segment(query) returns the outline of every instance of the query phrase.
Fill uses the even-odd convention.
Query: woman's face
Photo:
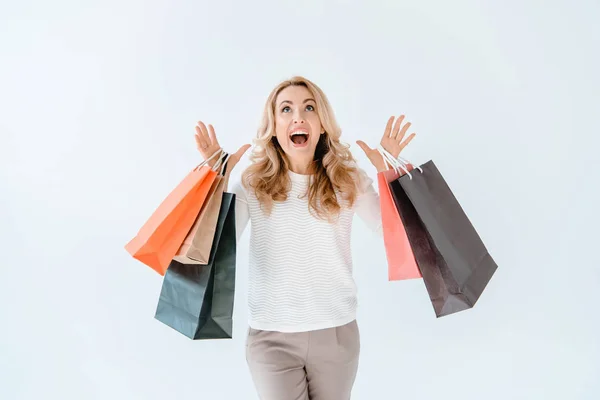
[[[316,110],[316,103],[310,91],[305,86],[289,86],[281,91],[275,100],[275,128],[277,140],[288,158],[292,171],[299,173],[307,173],[306,169],[314,158],[315,150],[321,134],[324,132],[319,116]]]

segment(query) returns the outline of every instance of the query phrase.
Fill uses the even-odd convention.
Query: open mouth
[[[303,147],[307,145],[309,136],[308,132],[300,130],[291,133],[290,138],[295,147]]]

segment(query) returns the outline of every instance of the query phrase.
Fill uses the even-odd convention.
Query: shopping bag
[[[176,255],[173,259],[183,264],[208,264],[210,253],[213,241],[218,217],[224,189],[225,180],[222,172],[216,177],[207,197],[194,224],[184,240]],[[226,165],[224,161],[223,167]]]
[[[414,279],[422,277],[413,254],[410,243],[390,190],[389,183],[399,178],[399,173],[395,170],[392,169],[378,173],[378,183],[384,243],[388,264],[388,280],[390,281]]]
[[[471,308],[475,305],[497,269],[497,265],[489,253],[486,247],[433,161],[429,161],[416,170],[390,183],[390,188],[401,217],[414,254],[435,312],[437,317],[444,316]]]
[[[223,153],[219,150],[189,173],[180,183],[163,201],[131,241],[126,244],[125,249],[136,259],[151,267],[162,276],[167,268],[193,224],[217,174],[218,173],[206,165],[212,158]]]
[[[173,260],[165,274],[161,291],[155,315],[156,319],[193,340],[204,339],[211,339],[232,338],[234,297],[235,291],[236,243],[235,210],[235,194],[224,191],[208,264],[204,265],[183,264]]]

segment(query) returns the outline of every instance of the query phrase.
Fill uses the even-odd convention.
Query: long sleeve
[[[246,228],[248,224],[250,217],[249,208],[246,194],[245,190],[241,184],[238,180],[233,186],[231,192],[236,195],[235,208],[236,232],[236,241],[239,242],[239,240]]]
[[[373,181],[365,172],[365,171],[359,168],[359,191],[354,208],[356,213],[363,222],[374,232],[379,236],[383,237],[383,232],[380,199],[378,192],[374,189]]]

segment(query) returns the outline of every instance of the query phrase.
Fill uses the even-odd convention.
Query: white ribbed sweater
[[[359,168],[359,195],[353,207],[343,207],[338,220],[333,223],[318,219],[309,212],[307,197],[301,198],[306,192],[310,176],[288,172],[292,183],[287,201],[274,203],[270,217],[263,211],[252,190],[246,190],[239,181],[230,190],[236,194],[236,230],[238,241],[250,220],[249,289],[248,293],[249,325],[255,329],[285,332],[301,332],[340,326],[356,319],[357,293],[352,271],[351,240],[352,219],[355,212],[375,233],[382,234],[379,195],[374,189],[372,180]]]

